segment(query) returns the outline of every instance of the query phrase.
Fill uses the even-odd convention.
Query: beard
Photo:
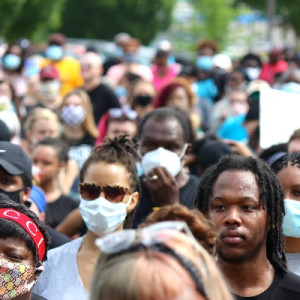
[[[227,252],[223,251],[222,246],[217,246],[217,250],[216,251],[219,259],[223,260],[225,262],[236,263],[240,263],[249,260],[257,255],[265,245],[267,236],[262,233],[265,232],[265,228],[258,228],[256,232],[255,231],[254,236],[251,243],[248,242],[249,244],[245,251],[241,254],[233,253],[228,254]]]

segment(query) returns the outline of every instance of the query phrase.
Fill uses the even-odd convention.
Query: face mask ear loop
[[[179,156],[179,157],[181,160],[184,156],[189,145],[188,143],[185,143],[182,151],[180,155]]]
[[[131,194],[128,201],[126,205],[126,208],[129,206],[133,197],[133,195]]]

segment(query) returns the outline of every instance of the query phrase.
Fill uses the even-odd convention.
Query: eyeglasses
[[[187,234],[190,238],[194,247],[195,247],[198,251],[199,247],[198,243],[186,223],[181,221],[164,221],[153,224],[147,227],[135,230],[133,229],[127,229],[120,231],[115,232],[102,238],[97,239],[96,243],[102,252],[109,254],[119,252],[123,250],[127,249],[137,241],[147,246],[157,242],[162,242],[172,237],[176,232],[180,232],[182,231]],[[162,232],[167,233],[167,235],[165,234],[161,235]]]
[[[120,117],[124,116],[131,120],[135,120],[136,119],[138,115],[136,111],[133,110],[129,107],[125,106],[121,108],[113,108],[109,109],[108,113],[110,117],[115,118],[122,118]]]
[[[94,184],[84,183],[80,183],[79,190],[80,193],[83,199],[90,200],[94,200],[99,197],[100,193],[103,192],[105,196],[106,199],[112,202],[122,202],[124,197],[128,192],[129,194],[129,189],[124,187],[118,186],[104,186],[102,187],[98,185]]]
[[[163,243],[169,239],[177,233],[182,231],[187,234],[196,250],[199,250],[199,246],[195,238],[186,223],[181,221],[167,221],[163,222],[159,222],[145,228],[136,230],[128,229],[112,233],[96,240],[96,244],[102,253],[110,254],[110,259],[118,254],[149,249],[156,251],[165,253],[173,257],[188,271],[195,283],[198,291],[205,296],[206,294],[204,290],[201,277],[195,265],[186,258]]]

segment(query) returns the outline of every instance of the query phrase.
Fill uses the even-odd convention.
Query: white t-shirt
[[[88,300],[89,292],[84,287],[78,272],[77,259],[77,254],[82,242],[82,237],[72,241],[57,248],[53,249],[48,252],[48,259],[44,264],[44,269],[35,286],[33,292],[49,300]]]

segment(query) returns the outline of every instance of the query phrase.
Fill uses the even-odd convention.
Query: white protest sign
[[[263,150],[275,144],[287,142],[294,131],[300,127],[300,94],[294,94],[272,89],[262,89],[260,92],[260,145]]]

